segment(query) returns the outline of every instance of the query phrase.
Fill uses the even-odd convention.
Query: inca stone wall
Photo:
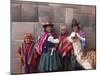
[[[88,48],[93,48],[94,50],[96,46],[95,45],[96,39],[95,41],[96,33],[96,17],[95,13],[96,9],[95,6],[88,6],[80,5],[64,4],[60,4],[44,3],[28,2],[23,2],[15,0],[13,2],[12,0],[11,7],[11,35],[12,33],[11,38],[12,38],[11,41],[11,72],[14,73],[20,73],[22,72],[20,66],[20,60],[18,56],[17,51],[18,48],[21,44],[23,40],[23,37],[24,33],[29,32],[33,34],[35,40],[37,40],[38,35],[42,32],[43,29],[42,28],[41,24],[40,24],[43,19],[47,18],[54,24],[54,28],[57,33],[58,35],[59,33],[59,25],[62,23],[66,22],[67,24],[68,31],[70,34],[71,30],[71,21],[74,16],[78,21],[80,24],[81,29],[85,32],[88,43]]]

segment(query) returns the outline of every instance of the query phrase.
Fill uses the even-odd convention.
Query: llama
[[[85,48],[82,48],[82,46],[79,38],[78,38],[76,33],[74,32],[73,31],[67,40],[70,40],[68,41],[72,42],[73,47],[74,51],[74,54],[76,57],[77,62],[85,69],[95,69],[96,67],[96,62],[95,58],[96,60],[96,55],[95,50],[82,50]],[[78,39],[76,40],[74,42],[74,39]]]

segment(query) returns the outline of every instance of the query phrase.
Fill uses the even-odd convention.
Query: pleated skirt
[[[61,60],[60,62],[59,54],[55,51],[54,50],[53,55],[51,55],[51,51],[49,50],[48,52],[42,53],[41,57],[40,58],[38,66],[38,70],[41,72],[45,72],[56,71],[61,67]]]

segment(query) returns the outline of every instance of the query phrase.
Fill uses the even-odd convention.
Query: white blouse
[[[48,42],[49,41],[52,43],[58,44],[59,43],[59,39],[57,37],[55,40],[53,36],[49,36],[48,38]]]

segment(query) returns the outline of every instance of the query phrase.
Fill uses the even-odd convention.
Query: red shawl
[[[69,51],[70,49],[71,51],[72,45],[71,43],[67,41],[67,35],[62,35],[58,38],[60,39],[60,43],[58,49],[61,55],[62,54],[66,51],[67,54]]]

